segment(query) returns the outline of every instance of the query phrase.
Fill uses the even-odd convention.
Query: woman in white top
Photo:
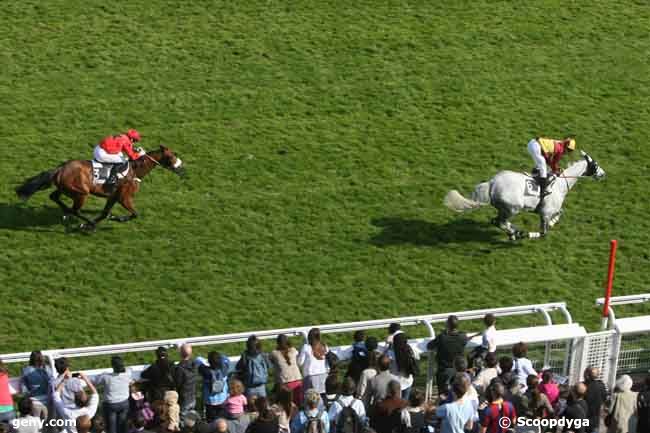
[[[328,349],[326,345],[321,342],[320,331],[318,328],[312,328],[308,334],[308,343],[303,345],[298,357],[298,365],[301,367],[303,376],[303,390],[314,389],[320,394],[325,394],[325,381],[327,377],[328,369],[326,361],[326,356]]]
[[[129,400],[130,391],[129,386],[132,381],[130,373],[126,372],[122,358],[118,356],[113,356],[111,362],[113,369],[113,373],[103,374],[95,379],[95,385],[99,386],[103,385],[103,403],[104,417],[106,428],[106,433],[128,433],[128,422]]]
[[[527,343],[521,342],[514,345],[512,350],[513,354],[513,363],[512,372],[517,378],[523,393],[527,390],[527,379],[529,375],[533,375],[537,376],[537,372],[533,369],[532,362],[526,357],[527,355],[528,348]]]
[[[391,365],[390,369],[391,373],[397,377],[401,385],[402,398],[407,400],[409,399],[410,391],[414,381],[414,376],[418,374],[417,357],[408,343],[408,339],[405,333],[394,334],[393,341],[393,346],[387,353],[391,360]]]

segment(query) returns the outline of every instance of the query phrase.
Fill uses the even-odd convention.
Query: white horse
[[[449,191],[444,200],[444,204],[449,208],[458,212],[466,212],[491,203],[498,211],[498,215],[492,222],[507,233],[511,240],[523,238],[538,238],[545,235],[560,219],[564,200],[569,191],[581,177],[591,177],[598,180],[603,179],[606,173],[593,158],[581,150],[583,159],[572,164],[552,181],[547,190],[549,194],[545,197],[542,207],[538,209],[539,201],[539,186],[531,176],[521,173],[510,171],[501,171],[490,180],[477,185],[470,199],[464,197],[456,190]],[[516,228],[509,220],[522,211],[534,212],[540,215],[540,232],[531,232],[527,233]]]

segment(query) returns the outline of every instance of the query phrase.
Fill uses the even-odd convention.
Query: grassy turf
[[[486,1],[422,2],[299,2],[39,1],[5,3],[0,11],[0,129],[2,156],[0,160],[0,281],[6,306],[0,317],[0,352],[184,336],[562,300],[568,301],[576,319],[595,329],[598,318],[592,299],[601,295],[610,238],[620,239],[616,288],[618,295],[646,290],[650,223],[647,218],[648,120],[650,112],[650,22],[644,2],[575,1],[500,2]],[[136,202],[142,218],[129,224],[105,223],[95,235],[65,234],[55,205],[41,192],[25,205],[18,203],[12,190],[19,181],[69,158],[90,158],[92,142],[128,127],[138,127],[150,149],[162,141],[182,155],[190,175],[185,181],[158,170],[145,180]],[[501,169],[527,170],[532,166],[524,145],[534,135],[558,136],[574,132],[579,144],[597,159],[610,176],[605,183],[582,181],[567,199],[565,217],[546,240],[513,244],[488,223],[492,210],[457,218],[440,205],[445,192],[454,187],[466,192]],[[518,220],[531,229],[538,223],[531,215]],[[87,210],[97,212],[104,202],[93,198]]]

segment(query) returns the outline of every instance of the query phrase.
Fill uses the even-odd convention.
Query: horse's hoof
[[[85,223],[81,223],[83,224],[80,224],[79,228],[84,231],[94,232],[96,228],[95,224]]]

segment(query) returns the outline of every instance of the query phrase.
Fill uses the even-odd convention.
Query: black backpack
[[[360,418],[351,406],[355,400],[354,398],[351,403],[347,406],[343,405],[342,401],[337,402],[343,407],[338,417],[336,428],[336,433],[361,433],[363,429],[363,425]]]

